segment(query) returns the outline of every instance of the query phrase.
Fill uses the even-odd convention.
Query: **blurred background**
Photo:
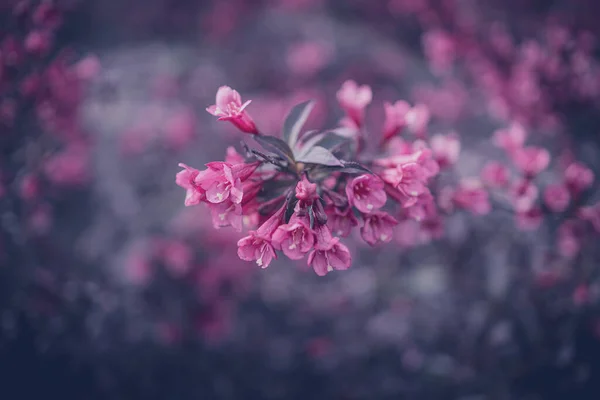
[[[517,230],[512,216],[500,209],[482,218],[460,213],[447,219],[444,238],[432,241],[412,226],[403,226],[393,244],[373,250],[352,242],[353,268],[319,277],[305,267],[280,259],[264,270],[236,258],[236,243],[240,236],[229,228],[214,230],[205,207],[183,207],[184,191],[174,184],[179,161],[199,168],[206,162],[224,159],[227,146],[237,146],[242,138],[231,125],[220,123],[205,111],[220,85],[229,85],[253,102],[248,109],[264,132],[277,134],[290,107],[310,98],[319,104],[308,123],[311,130],[335,126],[342,116],[334,94],[347,78],[372,87],[375,94],[366,125],[380,130],[384,101],[406,100],[430,106],[433,132],[458,132],[463,151],[454,171],[455,177],[477,176],[485,161],[503,158],[490,141],[493,131],[518,120],[530,131],[530,142],[547,147],[556,160],[578,159],[600,175],[600,79],[597,17],[600,4],[593,0],[486,0],[131,0],[1,1],[0,11],[0,397],[9,400],[50,396],[68,399],[600,399],[599,237],[591,238],[578,257],[567,260],[553,255],[556,221],[548,220],[534,233]],[[556,181],[560,168],[544,172],[543,182]],[[600,200],[597,183],[590,194],[590,204]]]

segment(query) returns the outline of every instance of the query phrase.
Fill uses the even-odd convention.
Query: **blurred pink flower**
[[[483,183],[492,188],[499,188],[506,187],[509,182],[509,173],[508,168],[499,162],[495,161],[489,161],[484,167],[481,172],[481,176]]]
[[[386,142],[394,136],[402,131],[402,130],[406,125],[406,115],[412,107],[405,101],[400,100],[392,104],[388,102],[384,102],[385,119],[383,129],[383,142]]]
[[[566,168],[565,173],[565,183],[568,188],[572,194],[577,194],[584,190],[588,188],[593,184],[594,180],[594,174],[589,168],[582,164],[578,162],[573,162]]]
[[[562,184],[553,184],[547,186],[544,191],[544,201],[546,205],[551,211],[556,212],[561,212],[565,211],[570,201],[571,196],[567,187]]]
[[[493,143],[498,147],[508,152],[508,153],[512,153],[516,150],[522,148],[523,145],[527,136],[526,132],[523,126],[517,123],[512,123],[508,128],[496,130],[493,135]]]
[[[431,137],[429,141],[434,158],[440,168],[447,168],[452,165],[455,164],[459,157],[461,146],[460,139],[456,133],[453,132],[445,135],[438,134]]]
[[[527,148],[516,149],[512,154],[513,160],[518,168],[528,177],[534,177],[547,168],[550,162],[550,154],[546,149],[535,147],[525,147]]]
[[[453,201],[456,206],[464,209],[478,215],[483,215],[488,214],[491,210],[491,206],[488,193],[478,179],[463,179],[453,194]]]
[[[541,225],[543,218],[543,213],[539,207],[533,207],[529,209],[524,211],[517,211],[515,216],[516,220],[516,226],[520,229],[526,231],[531,231],[537,229]]]
[[[352,80],[345,81],[337,93],[337,99],[341,107],[347,114],[350,119],[359,127],[363,126],[365,109],[372,101],[372,93],[371,88],[367,85],[358,86],[356,82]]]
[[[538,197],[539,191],[537,187],[530,181],[526,179],[522,179],[511,186],[509,194],[513,205],[516,211],[521,212],[526,211],[532,208]]]

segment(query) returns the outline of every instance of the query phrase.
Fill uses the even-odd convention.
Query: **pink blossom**
[[[86,182],[89,177],[88,165],[89,161],[88,150],[83,146],[76,144],[71,144],[64,150],[51,156],[45,163],[43,168],[46,175],[53,183],[68,185],[77,185]]]
[[[488,193],[478,179],[463,179],[460,183],[453,196],[453,201],[456,206],[470,211],[475,214],[480,215],[484,215],[490,212],[491,208]]]
[[[584,165],[578,162],[574,162],[569,165],[565,171],[565,182],[572,194],[576,194],[590,187],[594,180],[594,173],[588,168]]]
[[[281,224],[284,211],[284,207],[282,207],[262,224],[256,231],[250,231],[248,236],[243,238],[238,241],[238,255],[240,259],[247,261],[252,261],[256,260],[257,265],[263,268],[267,268],[273,259],[278,259],[272,242],[273,235]]]
[[[535,147],[527,147],[525,148],[517,149],[512,153],[514,162],[519,169],[528,177],[533,177],[537,175],[542,171],[548,167],[550,160],[550,154],[546,149]]]
[[[280,225],[274,233],[272,238],[274,247],[279,250],[282,250],[287,257],[293,260],[298,260],[304,257],[313,247],[315,240],[314,234],[310,228],[305,218],[293,216],[288,224]]]
[[[533,207],[529,209],[524,211],[519,211],[515,214],[516,222],[517,227],[522,230],[527,231],[531,231],[537,229],[541,225],[543,218],[543,213],[539,207]]]
[[[379,178],[370,174],[365,174],[354,178],[346,184],[346,194],[350,204],[354,206],[360,211],[364,213],[368,213],[378,209],[385,205],[387,197],[384,188],[384,182]]]
[[[52,43],[52,39],[49,33],[44,31],[31,31],[26,37],[24,42],[24,46],[27,51],[34,54],[38,55],[42,55],[46,54],[49,50]]]
[[[401,203],[405,207],[410,207],[416,203],[418,196],[428,191],[426,186],[427,174],[425,168],[414,162],[398,166],[394,168],[385,169],[380,175],[384,182],[390,186],[386,188],[386,193]]]
[[[195,183],[195,180],[200,171],[191,167],[187,166],[186,164],[180,163],[179,166],[185,169],[176,174],[176,184],[185,189],[186,189],[186,196],[184,202],[185,206],[191,206],[199,204],[205,197],[205,190],[200,186]]]
[[[373,246],[379,243],[386,243],[391,241],[393,237],[393,228],[398,224],[397,220],[385,212],[378,211],[370,214],[363,214],[364,223],[361,229],[361,236],[365,242]]]
[[[296,197],[298,200],[305,201],[311,201],[317,198],[316,190],[317,184],[309,182],[305,175],[302,179],[298,182],[295,189]]]
[[[346,237],[350,235],[352,228],[358,225],[358,221],[353,212],[351,207],[347,207],[343,210],[339,209],[341,208],[331,206],[326,209],[328,220],[327,224],[330,226],[332,231],[337,235],[342,237]]]
[[[336,270],[345,270],[350,267],[352,260],[349,250],[345,245],[339,242],[339,238],[332,238],[330,230],[325,224],[316,228],[315,227],[316,239],[315,249],[309,255],[307,265],[311,265],[317,275],[324,276],[329,272]]]
[[[492,188],[500,188],[504,187],[508,185],[509,179],[509,172],[507,167],[500,163],[496,161],[489,161],[483,168],[481,174],[482,181],[488,186]]]
[[[320,42],[305,42],[291,46],[288,50],[286,59],[289,69],[294,73],[303,76],[313,76],[326,66],[332,56],[330,47]]]
[[[520,148],[524,145],[525,140],[527,136],[526,132],[523,126],[517,123],[513,123],[506,129],[500,129],[495,131],[493,135],[493,143],[498,147],[510,153]]]
[[[265,238],[258,235],[256,231],[250,231],[249,235],[239,240],[237,244],[238,246],[238,255],[240,259],[247,261],[252,261],[256,260],[256,264],[262,268],[267,268],[273,260],[277,258],[274,248],[269,238]]]
[[[461,148],[461,144],[458,135],[454,132],[447,135],[435,135],[430,138],[429,143],[435,160],[438,164],[440,168],[446,168],[452,165],[457,161]]]
[[[410,111],[411,107],[406,101],[397,101],[393,104],[386,102],[384,104],[385,117],[383,129],[383,142],[386,142],[401,131],[406,126],[406,122],[405,118],[407,113]]]
[[[98,58],[94,56],[88,56],[78,61],[74,66],[75,71],[78,77],[83,80],[89,80],[97,76],[101,70],[101,66],[100,62]]]
[[[562,212],[566,209],[569,204],[570,200],[570,195],[569,191],[565,185],[559,184],[553,184],[547,186],[544,191],[544,201],[547,206],[551,211],[556,212]]]
[[[371,88],[367,85],[358,86],[356,82],[352,80],[348,80],[343,83],[337,94],[337,99],[341,107],[356,126],[360,127],[363,125],[366,106],[370,104],[372,100],[372,93]]]
[[[208,203],[208,206],[211,212],[213,227],[218,228],[232,226],[236,231],[241,232],[243,219],[242,214],[242,208],[240,204],[234,203],[228,199],[219,203]]]
[[[213,162],[206,164],[208,168],[197,175],[194,182],[206,191],[206,200],[211,203],[220,203],[230,199],[234,204],[240,204],[243,197],[243,188],[242,183],[252,175],[260,163],[240,164],[233,165],[223,162]]]
[[[516,211],[526,211],[532,208],[534,204],[538,197],[539,193],[538,188],[530,181],[526,179],[522,179],[512,186],[510,192],[511,199],[514,207]]]
[[[239,93],[227,86],[222,86],[217,90],[216,100],[216,104],[208,107],[206,110],[211,114],[218,117],[219,120],[229,121],[232,123],[243,132],[254,134],[259,134],[258,130],[252,118],[244,109],[250,104],[250,100],[242,104],[241,97]]]

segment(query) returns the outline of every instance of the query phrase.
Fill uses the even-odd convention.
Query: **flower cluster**
[[[542,197],[535,178],[550,166],[550,154],[546,149],[525,145],[527,135],[524,127],[516,122],[493,133],[493,143],[504,151],[518,172],[518,177],[511,179],[509,167],[498,161],[491,161],[484,166],[480,177],[462,177],[453,185],[441,186],[440,173],[451,169],[460,156],[461,144],[457,133],[428,135],[429,108],[422,104],[411,105],[404,101],[384,104],[385,115],[379,140],[372,140],[365,125],[366,107],[373,101],[371,87],[346,80],[336,95],[345,115],[336,129],[306,132],[303,128],[315,102],[304,102],[293,108],[284,123],[282,139],[260,132],[237,91],[227,87],[219,88],[216,104],[206,109],[212,114],[231,123],[241,131],[249,134],[262,149],[258,150],[245,144],[243,155],[229,147],[225,162],[210,162],[203,171],[181,164],[183,170],[177,174],[176,183],[186,189],[185,206],[206,203],[212,213],[213,224],[216,228],[231,226],[239,232],[245,226],[251,229],[238,243],[238,254],[241,259],[255,262],[262,268],[267,268],[280,252],[290,259],[299,260],[307,256],[308,263],[318,275],[349,268],[352,260],[349,250],[340,240],[358,227],[362,240],[373,247],[396,239],[400,244],[410,246],[442,237],[444,230],[444,217],[458,210],[465,210],[475,215],[486,215],[492,210],[492,200],[498,199],[507,203],[516,217],[517,227],[524,230],[536,229],[548,213],[561,214],[566,219],[557,232],[561,255],[570,256],[577,254],[582,221],[589,220],[595,228],[598,224],[598,207],[582,207],[581,194],[593,184],[593,171],[576,161],[566,166],[562,183],[546,185]]]
[[[346,114],[338,128],[326,131],[305,131],[303,127],[314,105],[311,101],[302,103],[293,108],[284,124],[282,138],[266,135],[260,132],[237,91],[227,87],[218,88],[216,103],[206,110],[222,120],[229,121],[242,132],[249,133],[262,149],[258,150],[244,144],[244,156],[230,147],[225,162],[209,162],[202,171],[180,163],[183,169],[176,177],[177,184],[186,190],[185,205],[190,206],[205,202],[211,211],[215,227],[231,226],[240,232],[245,225],[253,229],[238,242],[238,255],[242,260],[253,261],[265,269],[281,253],[294,261],[307,257],[308,263],[319,276],[334,270],[350,268],[351,257],[348,247],[340,242],[340,238],[349,236],[353,228],[360,226],[360,237],[371,246],[389,242],[394,238],[393,228],[399,223],[398,218],[418,220],[437,218],[437,209],[428,185],[441,169],[456,161],[460,145],[452,135],[435,137],[426,141],[427,109],[419,105],[412,107],[406,103],[385,104],[386,118],[379,146],[373,149],[365,129],[365,112],[372,99],[372,89],[347,80],[336,97]],[[402,132],[411,132],[415,140],[409,141],[397,137]]]

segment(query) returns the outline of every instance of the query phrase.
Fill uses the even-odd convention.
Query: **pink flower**
[[[316,243],[315,248],[309,255],[307,265],[312,266],[316,274],[320,276],[324,276],[329,272],[336,270],[345,270],[349,268],[352,261],[350,253],[347,247],[343,244],[339,242],[339,238],[332,238],[330,230],[325,224],[315,229],[316,237]]]
[[[201,187],[206,193],[206,200],[211,203],[220,203],[230,199],[234,204],[240,204],[243,197],[243,188],[242,183],[249,178],[259,165],[259,163],[241,164],[234,165],[223,162],[213,162],[206,164],[208,168],[197,175],[195,179],[195,184]]]
[[[437,162],[440,168],[446,168],[454,164],[457,160],[460,152],[461,146],[460,140],[457,134],[453,132],[453,133],[446,135],[436,135],[432,136],[429,142],[432,150],[435,161]]]
[[[229,121],[243,132],[254,134],[259,134],[258,130],[252,118],[244,109],[250,104],[250,100],[242,104],[241,97],[239,93],[227,86],[222,86],[217,90],[216,100],[216,104],[208,107],[206,110],[211,114],[218,117],[219,120]]]
[[[310,228],[305,218],[300,218],[294,216],[288,224],[280,225],[274,233],[272,238],[274,247],[279,250],[282,250],[287,257],[293,260],[298,260],[304,257],[313,247],[315,240],[314,234]]]
[[[493,142],[497,147],[501,148],[509,153],[511,153],[516,150],[523,146],[527,135],[525,130],[522,125],[517,123],[512,123],[508,129],[500,129],[495,131],[493,135]]]
[[[543,218],[542,210],[538,207],[533,207],[525,211],[518,211],[515,216],[516,220],[516,224],[519,229],[526,231],[531,231],[536,229],[541,225]]]
[[[393,104],[386,102],[384,104],[385,117],[383,131],[383,142],[386,142],[401,131],[406,126],[406,122],[405,118],[407,113],[410,111],[411,107],[406,101],[397,101]]]
[[[498,162],[494,161],[489,161],[484,167],[481,173],[481,177],[483,182],[488,186],[494,188],[500,188],[504,187],[508,184],[509,180],[509,172],[507,167]]]
[[[359,127],[363,125],[366,106],[372,102],[372,93],[371,88],[367,85],[358,86],[356,82],[352,80],[348,80],[343,83],[337,94],[337,99],[341,107],[347,114],[350,119]]]
[[[204,189],[195,183],[195,179],[200,171],[191,167],[187,166],[186,164],[180,163],[179,166],[185,169],[176,174],[176,184],[185,189],[186,189],[186,196],[184,202],[185,206],[191,206],[199,204],[205,197],[205,193]]]
[[[527,147],[525,148],[517,149],[512,153],[514,164],[527,176],[532,178],[548,167],[550,160],[550,154],[546,149],[535,147]]]
[[[584,165],[578,162],[574,162],[569,165],[565,171],[565,182],[570,191],[574,194],[579,193],[584,190],[590,187],[594,180],[594,173],[588,168]]]
[[[343,237],[347,237],[351,232],[352,228],[358,225],[358,221],[353,212],[351,207],[348,207],[344,210],[339,209],[341,208],[331,206],[326,209],[328,220],[327,224],[330,226],[332,231],[337,235]]]
[[[211,211],[212,221],[214,227],[217,228],[232,226],[236,231],[241,232],[243,219],[242,214],[242,208],[240,204],[234,203],[228,199],[220,203],[208,203],[208,206]]]
[[[491,208],[488,193],[478,179],[463,179],[459,185],[453,196],[453,201],[456,206],[468,210],[473,213],[479,215],[484,215],[490,212]]]
[[[538,188],[527,179],[523,179],[514,184],[510,190],[510,194],[513,205],[516,211],[522,212],[531,209],[538,197],[539,193]]]
[[[349,181],[346,187],[346,194],[351,205],[355,206],[360,211],[364,213],[368,213],[378,209],[385,205],[387,198],[384,188],[384,182],[379,178],[370,174],[364,174]]]
[[[384,182],[391,186],[386,188],[386,192],[393,198],[402,203],[403,207],[410,207],[416,203],[418,196],[428,191],[426,186],[427,174],[424,168],[420,165],[414,162],[398,166],[394,168],[385,169],[380,175]]]
[[[277,258],[274,248],[268,238],[261,237],[257,235],[256,231],[250,231],[249,235],[239,240],[237,244],[238,246],[238,255],[240,259],[247,261],[252,261],[256,260],[256,264],[262,268],[267,268],[270,264],[272,260]]]
[[[398,223],[395,218],[384,212],[377,211],[377,212],[369,214],[363,214],[364,223],[361,229],[361,236],[365,242],[372,246],[373,246],[379,243],[386,243],[391,241],[393,237],[393,229]]]
[[[256,261],[257,265],[263,268],[267,268],[270,264],[272,260],[277,258],[272,242],[272,237],[274,233],[280,226],[284,208],[281,208],[261,225],[256,231],[250,231],[248,236],[243,238],[238,241],[238,255],[240,259],[247,261]]]
[[[569,191],[565,185],[559,184],[553,184],[546,187],[544,191],[544,201],[547,206],[551,211],[556,212],[562,212],[566,209],[569,204],[570,200],[570,195]]]
[[[315,183],[310,183],[306,177],[307,176],[303,176],[302,180],[298,182],[295,189],[296,197],[298,200],[305,201],[311,201],[317,198],[316,190],[317,186]]]

